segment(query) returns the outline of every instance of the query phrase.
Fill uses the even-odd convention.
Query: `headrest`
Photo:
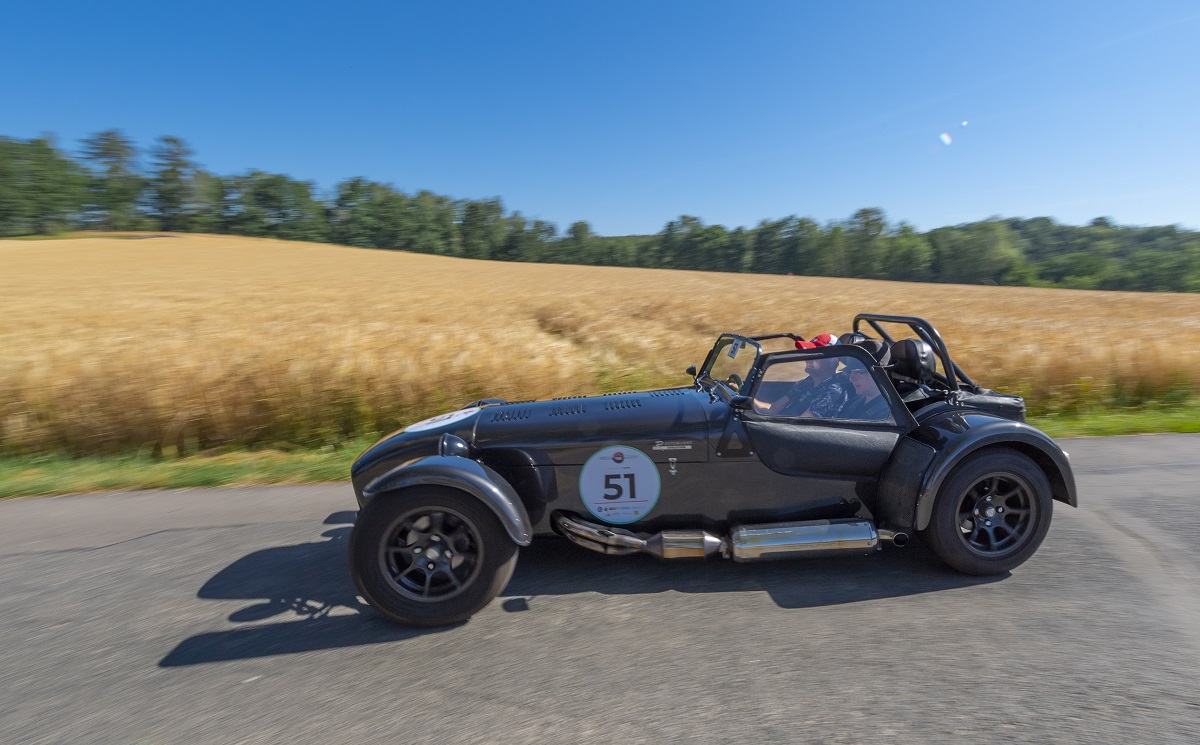
[[[921,340],[913,339],[904,339],[892,344],[891,351],[892,373],[921,382],[926,382],[932,379],[935,369],[935,360],[933,350],[929,344]]]
[[[875,360],[877,364],[884,366],[888,365],[891,360],[891,355],[889,345],[885,342],[881,340],[868,338],[855,342],[855,346],[862,348],[868,352]]]
[[[862,341],[871,338],[860,332],[849,332],[841,335],[838,338],[840,344],[858,344]]]

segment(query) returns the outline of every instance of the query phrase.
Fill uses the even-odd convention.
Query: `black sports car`
[[[978,387],[951,358],[939,333],[925,319],[860,313],[848,333],[809,341],[789,333],[758,336],[722,334],[687,387],[540,401],[483,400],[408,427],[381,440],[361,455],[352,467],[353,484],[361,509],[350,543],[351,572],[363,597],[386,616],[410,625],[443,625],[468,618],[504,589],[521,548],[537,537],[559,535],[584,548],[608,554],[649,553],[666,559],[719,556],[741,561],[872,552],[885,543],[903,546],[915,531],[946,564],[962,572],[984,575],[1007,572],[1033,555],[1050,526],[1053,499],[1076,506],[1076,489],[1067,456],[1046,434],[1024,423],[1024,400]]]

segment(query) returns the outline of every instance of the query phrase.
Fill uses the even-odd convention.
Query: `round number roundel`
[[[584,504],[591,514],[605,522],[615,524],[628,524],[644,519],[657,503],[661,488],[661,479],[656,465],[650,458],[638,449],[626,446],[609,446],[598,451],[588,458],[580,473],[579,490]]]

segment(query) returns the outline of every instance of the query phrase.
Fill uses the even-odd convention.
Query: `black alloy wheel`
[[[488,604],[507,584],[515,567],[518,549],[490,508],[472,495],[452,488],[423,486],[377,496],[360,512],[350,539],[349,554],[351,574],[361,595],[372,607],[394,620],[412,626],[442,626],[465,620]]]
[[[972,575],[992,575],[1007,572],[1023,563],[1037,550],[1049,529],[1052,509],[1052,496],[1049,481],[1039,466],[1026,455],[1008,448],[991,448],[966,458],[943,483],[934,505],[929,525],[922,533],[922,537],[938,557],[956,570]]]
[[[1011,473],[997,473],[981,479],[963,494],[957,512],[960,538],[970,550],[985,558],[997,558],[1016,552],[1033,534],[1032,527],[1037,524],[1037,502],[1032,498],[1033,488],[1019,476]]]
[[[413,509],[397,518],[385,533],[386,537],[380,546],[379,559],[383,572],[390,579],[395,590],[410,599],[420,602],[437,602],[449,599],[462,592],[475,578],[481,567],[483,548],[477,529],[460,514],[447,508],[433,508],[421,506]]]

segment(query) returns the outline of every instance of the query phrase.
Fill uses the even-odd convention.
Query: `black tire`
[[[508,583],[516,564],[518,549],[490,508],[472,495],[447,487],[416,487],[392,494],[379,495],[360,512],[349,541],[349,561],[351,573],[360,594],[377,610],[395,621],[412,626],[441,626],[464,621],[488,604]]]
[[[1050,526],[1053,502],[1049,481],[1037,464],[1020,452],[1006,448],[995,448],[970,456],[953,471],[943,484],[937,496],[929,524],[921,535],[935,554],[952,568],[970,575],[995,575],[1009,571],[1026,561],[1040,546]]]

